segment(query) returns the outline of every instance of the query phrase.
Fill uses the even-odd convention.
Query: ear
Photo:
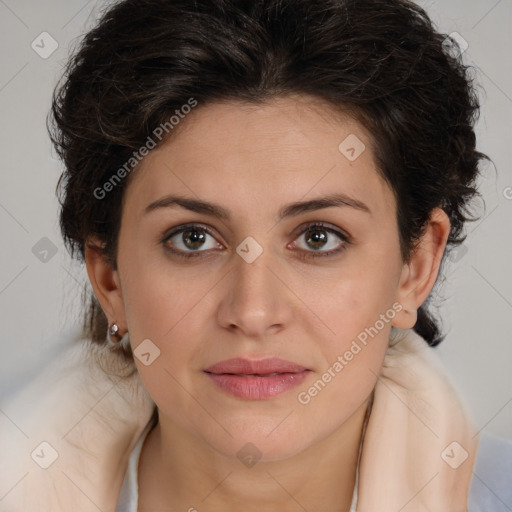
[[[119,274],[107,260],[100,250],[103,244],[93,237],[89,239],[85,245],[85,259],[88,276],[92,287],[99,302],[108,320],[110,326],[115,321],[119,327],[120,333],[123,334],[127,329],[125,314],[124,304]]]
[[[403,267],[398,289],[397,300],[403,308],[393,319],[392,325],[399,328],[406,329],[414,327],[417,320],[417,311],[427,298],[435,284],[450,231],[450,221],[446,213],[441,208],[434,208],[432,212],[424,233],[410,259]]]

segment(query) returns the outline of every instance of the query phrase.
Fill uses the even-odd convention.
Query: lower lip
[[[305,370],[297,373],[285,373],[272,376],[261,377],[259,376],[245,376],[229,374],[219,374],[207,373],[208,376],[224,391],[234,396],[245,399],[254,400],[261,400],[273,397],[293,388],[302,383],[309,373],[309,370]]]

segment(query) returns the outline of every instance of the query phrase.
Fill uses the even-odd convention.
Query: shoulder
[[[502,438],[487,432],[483,432],[480,437],[469,495],[469,512],[510,512],[512,508],[512,440]]]
[[[53,353],[41,358],[41,370],[35,375],[26,375],[11,393],[2,400],[3,417],[9,420],[0,437],[0,480],[4,487],[1,509],[19,512],[84,510],[90,508],[90,501],[107,504],[102,509],[112,509],[111,505],[117,498],[128,460],[128,456],[152,414],[154,405],[136,374],[126,379],[118,379],[106,374],[91,355],[91,348],[87,340],[73,339],[62,345],[57,356]],[[86,485],[91,491],[86,495],[77,496],[75,486]],[[105,352],[105,358],[111,357]]]

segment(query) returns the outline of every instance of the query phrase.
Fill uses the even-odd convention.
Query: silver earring
[[[130,345],[130,339],[128,330],[122,337],[119,331],[119,327],[115,321],[114,323],[109,326],[107,330],[107,338],[108,344],[112,347],[120,347],[126,351]]]
[[[107,338],[110,343],[115,344],[119,343],[120,342],[122,338],[120,334],[119,333],[119,327],[116,322],[113,322],[109,327],[107,333]]]

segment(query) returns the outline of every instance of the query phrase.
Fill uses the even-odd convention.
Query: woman
[[[36,474],[29,470],[17,496],[24,502],[20,510],[116,510],[118,512],[156,510],[456,511],[511,510],[511,443],[480,436],[431,349],[444,339],[427,305],[448,250],[462,242],[469,202],[475,195],[480,159],[487,158],[475,148],[474,124],[479,102],[451,40],[435,31],[424,11],[407,0],[123,1],[108,9],[68,64],[62,84],[55,90],[51,136],[66,169],[61,179],[61,231],[72,253],[85,262],[93,293],[85,340],[70,347],[49,394],[29,415],[44,442],[31,450],[31,461],[44,468]],[[48,370],[46,387],[58,370]],[[14,456],[19,446],[5,447]]]

